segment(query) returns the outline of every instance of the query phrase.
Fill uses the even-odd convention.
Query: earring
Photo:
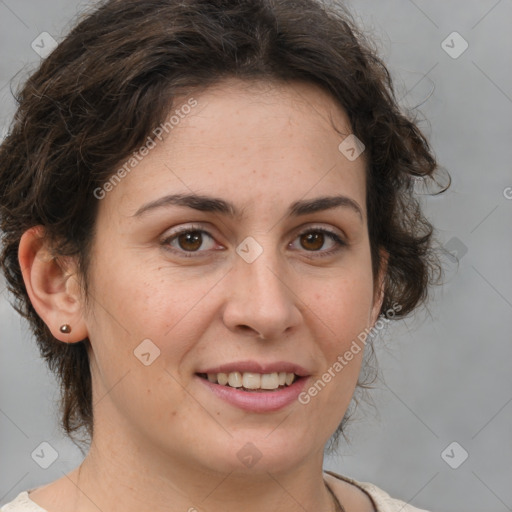
[[[72,331],[70,330],[72,330],[70,325],[68,324],[64,324],[60,326],[60,332],[68,334]]]

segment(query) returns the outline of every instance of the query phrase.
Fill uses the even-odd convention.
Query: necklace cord
[[[332,490],[328,483],[324,480],[324,483],[327,489],[331,495],[335,503],[335,508],[336,512],[346,512],[343,506],[340,502],[335,494]]]

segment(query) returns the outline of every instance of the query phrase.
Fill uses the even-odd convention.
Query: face
[[[100,202],[89,277],[90,307],[83,316],[92,346],[91,361],[97,429],[163,458],[170,458],[184,465],[226,472],[249,470],[243,456],[262,456],[251,471],[283,471],[320,457],[327,441],[340,422],[353,394],[361,365],[362,349],[338,372],[332,368],[361,332],[373,324],[381,304],[375,299],[366,216],[364,154],[352,162],[337,149],[344,137],[332,128],[330,115],[341,133],[351,133],[346,115],[327,94],[312,85],[297,83],[291,86],[226,81],[189,101],[193,108],[182,108],[166,138],[154,138],[155,145]],[[310,394],[308,390],[331,368],[331,380]],[[297,374],[292,385],[282,384],[282,373]],[[280,382],[278,390],[245,390],[233,386],[273,388]],[[194,194],[202,199],[183,199]],[[319,198],[339,198],[321,202]]]

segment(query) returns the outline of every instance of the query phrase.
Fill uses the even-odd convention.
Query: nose
[[[300,307],[301,303],[293,273],[285,270],[285,263],[279,261],[279,257],[269,249],[264,251],[254,262],[248,263],[238,256],[227,282],[227,298],[223,312],[223,321],[227,328],[239,335],[259,337],[269,340],[278,340],[289,334],[300,324],[302,317]]]

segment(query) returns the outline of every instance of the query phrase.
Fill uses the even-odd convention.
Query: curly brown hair
[[[71,345],[56,340],[29,301],[18,259],[20,237],[27,229],[41,224],[55,256],[76,256],[86,295],[90,251],[99,201],[93,191],[104,184],[114,173],[118,165],[144,143],[153,130],[165,120],[176,97],[202,91],[228,77],[285,82],[306,81],[321,86],[346,110],[354,134],[364,143],[367,166],[367,214],[374,281],[381,264],[380,247],[389,254],[381,314],[397,303],[402,307],[395,317],[403,317],[425,301],[429,287],[442,272],[433,244],[433,228],[423,214],[413,189],[415,180],[434,175],[437,165],[429,144],[413,119],[399,109],[388,70],[343,6],[329,6],[316,0],[112,0],[101,2],[77,24],[18,90],[16,115],[0,148],[0,223],[3,244],[0,260],[16,310],[28,320],[43,358],[59,380],[61,392],[61,426],[72,440],[75,432],[84,429],[91,440],[93,431],[92,386],[88,355],[89,339]]]

